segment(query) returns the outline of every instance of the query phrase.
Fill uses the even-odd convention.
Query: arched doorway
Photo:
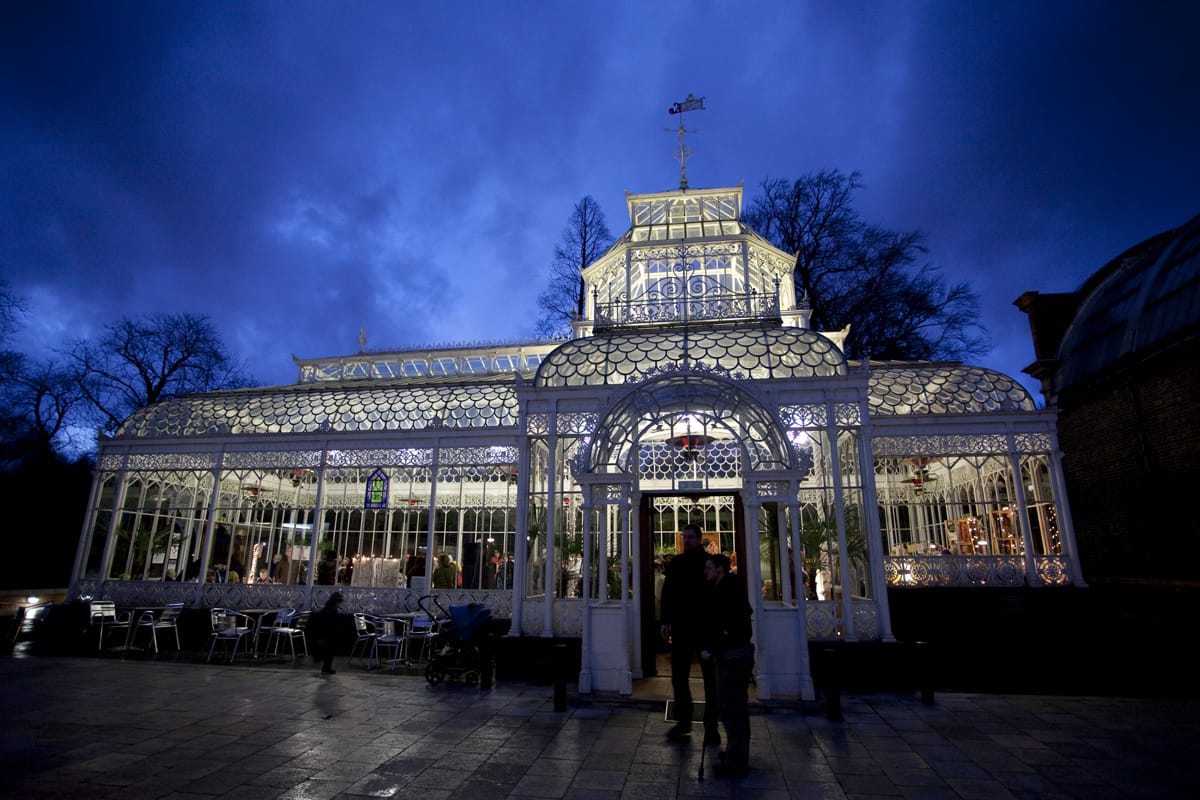
[[[792,470],[795,458],[781,426],[760,400],[726,378],[682,372],[639,384],[617,400],[601,418],[594,437],[578,463],[576,479],[593,487],[591,505],[598,519],[609,519],[611,507],[621,507],[620,515],[631,513],[628,542],[613,541],[607,521],[585,531],[585,548],[604,564],[615,547],[628,553],[628,594],[613,599],[602,595],[589,605],[584,630],[584,661],[580,686],[627,691],[633,678],[655,674],[659,641],[656,608],[656,570],[662,556],[677,552],[676,538],[685,518],[700,514],[700,524],[717,549],[731,554],[747,566],[746,585],[758,587],[757,558],[750,558],[742,491],[747,481]]]

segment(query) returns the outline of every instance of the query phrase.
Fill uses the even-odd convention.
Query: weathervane
[[[681,173],[680,188],[685,190],[688,185],[686,174],[686,160],[693,152],[685,146],[684,137],[686,133],[698,133],[698,130],[688,130],[684,128],[683,113],[690,111],[704,110],[704,97],[695,98],[690,92],[685,100],[675,103],[668,110],[668,114],[679,116],[679,124],[677,129],[664,129],[669,133],[678,133],[678,148],[675,155],[680,164]]]

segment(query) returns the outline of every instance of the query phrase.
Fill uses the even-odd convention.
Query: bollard
[[[929,705],[935,704],[930,652],[928,643],[917,641],[915,645],[917,653],[917,666],[919,673],[919,682],[920,699],[922,704]]]
[[[834,722],[843,722],[844,718],[842,713],[841,696],[838,673],[840,667],[837,648],[829,647],[822,650],[826,658],[826,668],[827,672],[826,683],[827,709],[827,720]]]
[[[566,711],[566,674],[567,644],[554,644],[553,649],[552,669],[553,673],[554,711],[561,712]]]

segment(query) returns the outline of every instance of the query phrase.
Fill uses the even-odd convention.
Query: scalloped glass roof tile
[[[1031,411],[1037,408],[1028,391],[1018,382],[996,371],[957,364],[930,364],[926,365],[872,364],[869,381],[869,405],[871,414],[888,415],[915,414],[965,414],[1004,411]]]
[[[568,341],[547,356],[538,370],[535,384],[540,387],[592,386],[636,383],[661,372],[686,366],[741,379],[824,377],[847,374],[846,359],[833,342],[820,334],[807,329],[761,326],[641,332],[620,332]]]
[[[115,438],[162,438],[225,435],[301,434],[323,432],[354,432],[388,430],[418,430],[432,427],[451,428],[506,427],[517,425],[518,405],[510,374],[470,382],[461,378],[450,381],[433,379],[422,381],[357,383],[353,385],[315,384],[203,394],[163,401],[138,411],[122,427]]]

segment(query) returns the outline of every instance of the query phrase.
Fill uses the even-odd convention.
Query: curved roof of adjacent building
[[[1200,215],[1179,227],[1154,237],[1125,252],[1096,273],[1080,290],[1084,298],[1059,347],[1060,368],[1054,378],[1055,390],[1060,391],[1100,372],[1131,355],[1145,352],[1173,339],[1200,322]]]
[[[691,368],[719,373],[741,379],[801,378],[841,375],[847,372],[846,360],[834,342],[820,334],[806,329],[757,325],[751,326],[686,330],[680,328],[652,331],[629,331],[568,341],[545,357],[537,373],[535,384],[540,387],[597,386],[636,383],[667,369]]]

